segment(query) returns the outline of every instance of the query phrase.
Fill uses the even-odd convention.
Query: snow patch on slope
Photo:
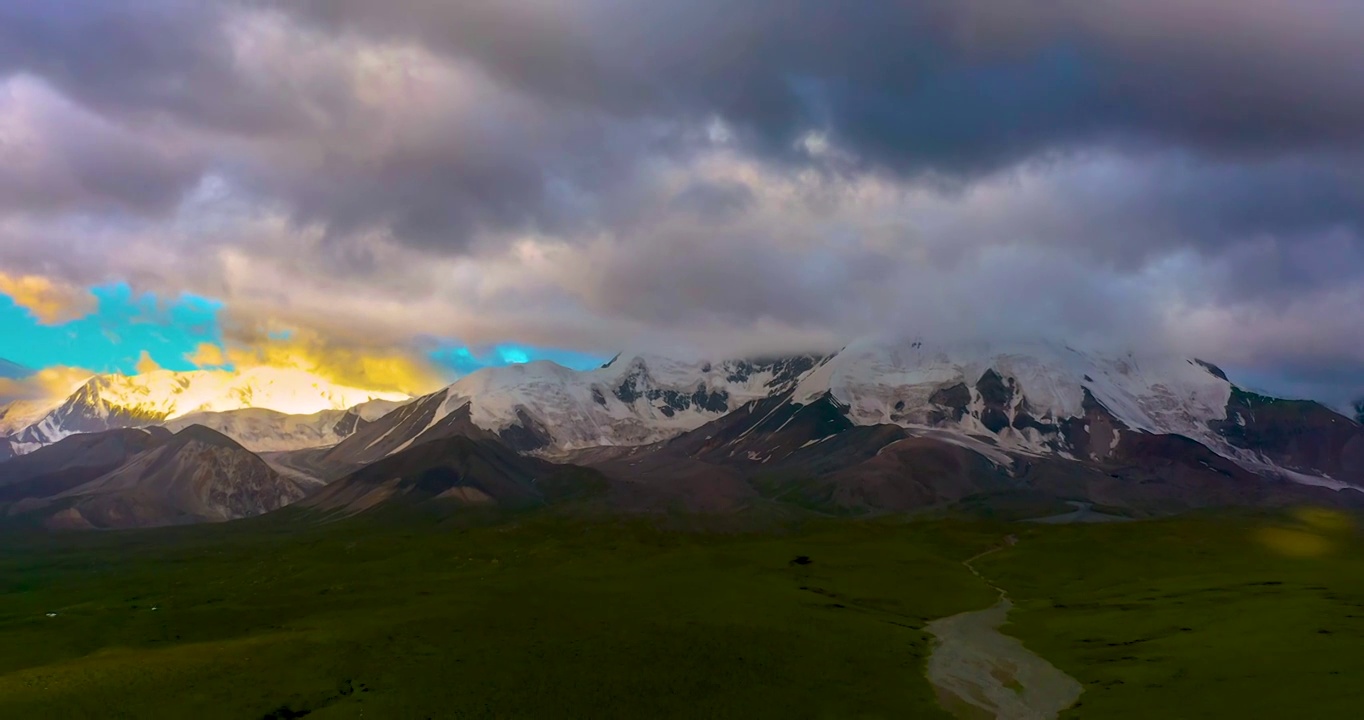
[[[1054,343],[968,344],[941,347],[916,340],[897,342],[865,340],[848,347],[825,362],[799,384],[792,399],[806,404],[828,392],[850,409],[851,418],[863,424],[890,422],[894,403],[904,401],[906,406],[926,404],[933,391],[958,383],[974,386],[986,370],[993,369],[1002,375],[1016,379],[1035,416],[1063,418],[1081,416],[1085,388],[1129,427],[1155,432],[1173,426],[1224,419],[1232,385],[1191,361],[1165,358],[1103,357]]]
[[[812,358],[797,358],[774,361],[687,361],[640,354],[631,358],[619,357],[604,367],[579,372],[548,361],[481,369],[448,387],[445,400],[432,425],[467,404],[473,423],[494,433],[525,424],[527,418],[550,437],[550,450],[564,451],[599,446],[630,446],[652,443],[692,430],[749,402],[788,388],[816,361]]]
[[[934,405],[930,399],[936,392],[961,384],[972,390],[989,369],[1014,382],[1019,395],[1010,410],[1025,410],[1029,416],[1046,424],[1084,415],[1085,391],[1129,428],[1145,432],[1182,434],[1211,444],[1225,445],[1209,428],[1208,422],[1225,419],[1232,384],[1190,359],[1131,355],[1107,356],[1081,351],[1057,342],[937,344],[916,340],[869,338],[850,345],[810,373],[794,390],[793,401],[807,404],[827,394],[848,408],[849,419],[860,425],[897,424],[906,427],[922,426]],[[963,433],[999,436],[1004,445],[1023,451],[1047,451],[1041,432],[1033,428],[1008,428],[996,434],[979,422],[985,405],[978,393],[972,391],[966,415],[955,423]]]
[[[25,428],[40,421],[47,415],[61,405],[65,398],[26,399],[16,400],[0,407],[0,436],[16,434]]]

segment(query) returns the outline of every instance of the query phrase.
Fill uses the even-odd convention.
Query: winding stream
[[[926,628],[936,639],[927,667],[927,678],[934,687],[944,708],[959,718],[1009,720],[1049,720],[1077,701],[1083,689],[1080,683],[1025,647],[1020,640],[999,632],[1013,606],[1005,592],[985,579],[972,565],[975,560],[1013,544],[1017,540],[1011,535],[1004,545],[977,555],[962,564],[1000,594],[999,602],[987,609],[962,613],[929,622]]]

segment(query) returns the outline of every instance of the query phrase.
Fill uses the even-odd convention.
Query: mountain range
[[[172,423],[182,427],[192,424],[221,427],[249,443],[253,432],[260,428],[262,413],[269,412],[278,416],[257,450],[279,449],[280,443],[293,447],[336,441],[335,427],[340,423],[342,430],[355,423],[347,414],[373,418],[410,398],[400,393],[367,391],[335,383],[301,369],[257,367],[240,372],[209,370],[182,372],[161,370],[130,376],[118,374],[92,376],[67,396],[21,400],[0,409],[0,431],[13,454],[22,454],[77,433]],[[241,416],[225,415],[237,411],[250,411]],[[300,418],[296,415],[317,415],[311,418]]]
[[[7,440],[17,458],[0,464],[0,500],[10,515],[46,514],[48,524],[96,527],[226,519],[264,512],[296,500],[317,511],[357,512],[383,503],[441,498],[467,504],[522,506],[577,498],[624,510],[680,509],[715,513],[776,504],[827,513],[905,512],[957,507],[986,511],[1067,500],[1095,502],[1145,516],[1211,506],[1298,503],[1356,504],[1364,500],[1364,425],[1317,403],[1268,397],[1235,386],[1217,366],[1199,359],[1087,352],[1058,342],[935,344],[921,340],[866,338],[828,355],[709,361],[624,353],[599,368],[579,372],[546,361],[483,369],[423,398],[373,400],[326,387],[271,385],[257,377],[204,380],[188,374],[95,378]],[[89,450],[90,442],[101,452],[45,489],[23,467],[39,455],[55,466]],[[146,427],[155,447],[119,427]],[[286,411],[304,400],[313,403],[306,415]],[[194,449],[166,440],[189,435]],[[107,443],[123,443],[130,452],[112,452]]]

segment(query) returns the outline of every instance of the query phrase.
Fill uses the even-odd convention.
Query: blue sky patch
[[[0,357],[31,368],[65,365],[103,372],[133,373],[143,350],[147,351],[152,359],[165,368],[176,370],[192,370],[195,366],[184,357],[203,342],[221,344],[222,335],[218,316],[223,303],[190,294],[167,300],[152,293],[137,294],[125,283],[91,288],[98,301],[96,311],[88,316],[59,325],[43,325],[26,309],[17,305],[8,296],[0,295]]]
[[[510,344],[475,350],[465,346],[450,346],[442,347],[430,353],[428,358],[439,367],[459,375],[465,375],[486,367],[497,367],[540,360],[549,360],[576,370],[583,370],[599,367],[606,359],[600,356],[572,351]]]

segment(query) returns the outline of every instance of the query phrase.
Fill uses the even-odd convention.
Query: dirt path
[[[990,583],[972,566],[975,560],[1014,544],[1017,539],[1010,535],[1004,544],[963,561],[966,568],[1001,594],[999,602],[988,609],[962,613],[930,622],[926,629],[937,638],[928,662],[927,677],[937,692],[941,705],[960,719],[1043,720],[1057,717],[1058,713],[1076,702],[1083,689],[1081,684],[1026,648],[1018,639],[1003,634],[997,629],[1005,623],[1012,604],[1003,590]]]

